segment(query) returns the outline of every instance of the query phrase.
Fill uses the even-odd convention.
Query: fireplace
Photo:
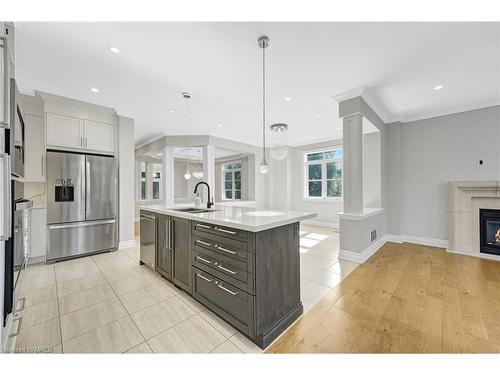
[[[500,210],[490,209],[479,209],[480,225],[480,252],[485,253],[491,254],[500,255]]]

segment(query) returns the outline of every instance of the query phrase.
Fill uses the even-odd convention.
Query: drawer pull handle
[[[195,259],[199,260],[207,264],[212,264],[212,262],[202,257],[198,256],[196,256]]]
[[[234,275],[239,273],[237,272],[239,271],[233,271],[220,265],[217,265],[218,268],[225,271],[230,273]]]
[[[195,225],[198,227],[205,228],[207,229],[211,229],[211,226],[202,224],[200,224],[199,223]]]
[[[196,240],[196,244],[197,243],[207,246],[212,246],[212,244],[201,240]]]
[[[219,288],[234,296],[235,296],[239,293],[238,292],[234,292],[230,290],[219,284],[217,284],[218,288]]]
[[[210,279],[200,274],[197,274],[195,275],[206,281],[210,283],[212,282],[212,279]]]
[[[236,232],[220,228],[216,228],[217,230],[217,231],[230,234],[232,235],[236,235],[238,233]]]
[[[215,245],[215,248],[220,249],[222,251],[229,253],[236,256],[237,252],[226,249],[223,247],[219,245]]]

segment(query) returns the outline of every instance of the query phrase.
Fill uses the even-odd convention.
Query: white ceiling
[[[23,23],[17,24],[17,80],[22,93],[36,89],[115,108],[120,115],[133,117],[136,121],[136,144],[167,134],[184,134],[184,106],[181,91],[192,92],[190,134],[210,134],[252,144],[261,143],[261,51],[257,46],[257,38],[264,33],[270,37],[271,44],[268,50],[268,123],[285,122],[289,125],[288,142],[292,145],[341,137],[341,125],[334,96],[360,86],[366,86],[365,96],[386,122],[400,120],[407,121],[500,103],[500,23],[63,23]],[[112,44],[122,51],[117,56],[107,49]],[[435,85],[444,85],[441,91],[432,90]],[[90,92],[91,87],[99,88],[99,93]]]

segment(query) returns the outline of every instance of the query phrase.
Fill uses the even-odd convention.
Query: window
[[[223,182],[222,180],[223,188],[223,193],[222,200],[241,200],[241,162],[230,162],[232,163],[223,164],[222,169],[222,174]]]
[[[315,199],[326,198],[338,198],[342,197],[342,163],[343,153],[342,149],[331,149],[304,153],[304,194],[305,198],[311,198]]]
[[[146,162],[141,162],[140,179],[140,198],[141,200],[145,200],[146,198]]]
[[[160,199],[160,192],[161,174],[158,170],[162,168],[162,164],[153,164],[152,181],[152,199]]]

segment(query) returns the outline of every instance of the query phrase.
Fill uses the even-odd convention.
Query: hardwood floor
[[[265,353],[479,353],[500,352],[500,262],[451,254],[442,249],[412,244],[388,243],[364,264],[359,266],[271,346]]]

